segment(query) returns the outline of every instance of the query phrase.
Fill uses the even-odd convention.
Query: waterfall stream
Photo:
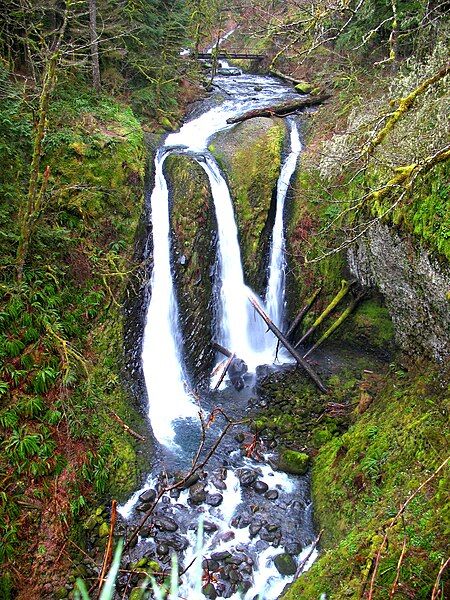
[[[184,124],[178,132],[169,135],[155,157],[155,182],[150,201],[153,230],[153,270],[151,278],[151,293],[143,339],[142,361],[149,402],[149,417],[155,437],[162,446],[180,457],[188,468],[193,448],[181,441],[175,430],[192,427],[199,409],[187,377],[181,349],[182,345],[171,263],[169,192],[163,170],[164,160],[171,152],[191,155],[206,172],[214,201],[218,231],[217,260],[217,339],[246,361],[252,372],[259,365],[273,363],[276,340],[253,313],[248,297],[255,295],[245,284],[232,199],[225,179],[207,146],[212,135],[229,127],[227,118],[298,95],[291,88],[272,78],[243,74],[237,76],[216,78],[216,83],[228,99]],[[263,600],[276,599],[290,578],[281,576],[273,562],[279,545],[295,547],[296,562],[307,556],[314,536],[311,515],[307,480],[275,472],[268,465],[242,456],[236,445],[225,441],[225,447],[219,455],[203,488],[206,500],[200,503],[193,502],[191,489],[169,498],[160,510],[160,518],[177,517],[178,541],[179,550],[191,546],[185,553],[185,565],[192,559],[195,540],[192,524],[201,513],[208,523],[203,554],[212,556],[214,565],[222,560],[219,556],[240,558],[228,567],[229,577],[216,584],[217,597],[253,599],[258,593]],[[265,307],[276,324],[282,325],[284,308],[285,250],[283,212],[288,189],[301,149],[298,128],[294,119],[289,117],[289,149],[283,161],[277,186],[276,215],[272,234]],[[142,492],[157,485],[158,473],[152,473],[143,488],[135,493],[119,510],[123,518],[132,520],[134,511],[142,500]],[[188,571],[183,584],[184,597],[194,598],[194,584]],[[141,535],[138,547],[158,552],[158,538],[151,541]],[[222,401],[233,398],[230,404],[244,402],[250,392],[236,400],[236,391],[225,388]],[[256,520],[249,508],[256,502],[261,505]],[[207,397],[202,402],[202,409],[213,406]],[[314,551],[304,568],[308,568],[316,556]],[[174,544],[163,536],[159,543]],[[253,478],[250,485],[245,482],[249,472]],[[274,517],[283,524],[269,524]],[[252,484],[258,480],[260,492]]]

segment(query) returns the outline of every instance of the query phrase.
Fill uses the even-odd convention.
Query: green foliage
[[[310,600],[324,592],[334,599],[358,598],[370,575],[372,565],[390,519],[396,515],[400,506],[435,470],[444,461],[446,444],[442,437],[449,412],[447,374],[425,364],[418,373],[408,373],[406,377],[392,374],[368,409],[347,432],[329,441],[321,448],[313,466],[313,495],[317,520],[324,529],[324,552],[309,572],[301,577],[285,596],[286,600]],[[396,567],[405,537],[408,542],[400,573],[400,590],[404,586],[417,598],[429,598],[445,551],[445,515],[448,511],[448,500],[443,493],[443,487],[448,483],[449,471],[447,467],[422,490],[407,507],[404,515],[390,531],[388,545],[382,554],[375,587],[374,599],[388,597],[396,575]]]

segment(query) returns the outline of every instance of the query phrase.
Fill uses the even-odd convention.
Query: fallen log
[[[280,341],[297,362],[301,366],[322,392],[327,393],[327,389],[324,385],[319,377],[312,368],[298,353],[272,321],[269,317],[259,305],[254,298],[249,297],[249,301],[267,325],[268,327]]]
[[[364,294],[358,294],[349,305],[342,313],[334,322],[324,333],[319,339],[303,356],[304,359],[321,345],[325,340],[329,338],[332,333],[337,329],[354,310],[361,300]]]
[[[347,282],[346,280],[342,280],[340,290],[325,309],[314,322],[312,326],[308,330],[295,345],[294,348],[296,348],[302,344],[317,328],[347,294],[354,282]]]
[[[301,80],[293,78],[292,76],[288,75],[285,74],[281,72],[274,68],[270,68],[269,70],[271,74],[284,80],[295,85],[301,83]]]
[[[288,330],[285,335],[287,339],[290,339],[293,334],[305,316],[309,311],[318,297],[322,289],[321,285],[313,294],[299,312],[290,326]]]
[[[211,347],[216,350],[225,356],[229,358],[232,354],[232,352],[226,348],[219,344],[215,342],[212,342]]]
[[[222,382],[223,381],[230,366],[236,355],[232,353],[228,358],[225,364],[220,377],[214,388],[214,391],[218,390]]]
[[[321,95],[313,96],[285,102],[260,109],[254,109],[236,117],[227,119],[227,123],[230,124],[239,123],[248,120],[252,118],[261,117],[286,116],[298,110],[319,105],[326,101],[331,96],[328,94],[323,94]]]

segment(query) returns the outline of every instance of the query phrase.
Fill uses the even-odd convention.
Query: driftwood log
[[[323,95],[311,96],[305,98],[301,98],[273,105],[265,108],[252,110],[236,117],[227,119],[227,124],[232,124],[242,122],[257,117],[261,117],[286,116],[293,113],[298,110],[309,107],[319,105],[326,101],[331,96],[328,94],[321,94]]]
[[[318,297],[322,289],[321,285],[313,294],[299,312],[290,326],[288,330],[285,335],[286,339],[290,339],[299,325],[302,321],[305,316],[309,311]]]
[[[280,341],[297,362],[304,370],[322,392],[327,393],[327,389],[324,385],[319,377],[312,367],[304,360],[289,342],[282,333],[271,320],[269,317],[259,305],[254,298],[249,297],[249,300],[255,309],[268,326],[268,327]]]

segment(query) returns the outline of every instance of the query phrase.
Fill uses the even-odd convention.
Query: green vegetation
[[[251,286],[258,289],[262,287],[261,281],[265,266],[263,258],[267,252],[270,233],[268,219],[277,180],[280,171],[285,129],[284,124],[265,119],[257,119],[242,123],[234,128],[232,134],[225,132],[218,134],[210,148],[227,174],[234,202],[244,270]]]
[[[343,598],[360,598],[364,590],[368,591],[376,557],[386,531],[402,505],[435,471],[445,460],[443,435],[448,421],[449,391],[445,373],[426,365],[416,373],[396,372],[381,388],[368,408],[344,434],[335,436],[322,446],[313,464],[313,495],[317,521],[324,530],[323,539],[324,552],[315,565],[293,585],[285,596],[286,600],[310,600],[325,592],[331,600]],[[448,512],[448,499],[445,492],[449,482],[448,465],[417,493],[389,530],[387,545],[383,546],[375,581],[375,598],[388,598],[397,575],[397,568],[404,541],[406,549],[400,566],[396,597],[429,598],[446,550],[445,516]]]

